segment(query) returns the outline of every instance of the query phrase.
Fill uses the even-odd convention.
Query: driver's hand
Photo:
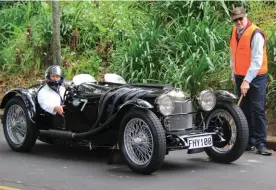
[[[57,106],[54,108],[54,112],[55,111],[60,115],[64,117],[63,113],[64,113],[63,107],[66,105],[61,105],[63,106]]]

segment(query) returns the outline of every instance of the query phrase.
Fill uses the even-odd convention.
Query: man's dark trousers
[[[251,81],[249,90],[248,91],[246,95],[241,102],[240,106],[244,113],[247,119],[249,128],[249,143],[254,146],[257,147],[261,145],[265,145],[267,140],[266,129],[265,106],[266,96],[266,92],[267,74],[257,76]],[[238,97],[239,95],[240,97],[241,93],[240,87],[243,81],[244,77],[245,76],[241,76],[235,75],[235,76],[237,91]]]

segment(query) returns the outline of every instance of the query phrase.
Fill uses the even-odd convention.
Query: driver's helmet
[[[55,91],[57,91],[63,82],[64,80],[64,74],[60,66],[58,65],[52,65],[54,66],[50,66],[45,72],[45,79],[48,86]],[[51,79],[50,76],[51,74],[55,74],[60,76],[60,80],[56,81]]]

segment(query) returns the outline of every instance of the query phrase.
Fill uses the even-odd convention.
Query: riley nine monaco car
[[[136,173],[149,174],[156,171],[162,164],[167,154],[171,151],[186,149],[188,154],[205,151],[213,162],[230,163],[238,159],[244,153],[248,140],[248,126],[244,114],[236,103],[237,97],[227,91],[219,90],[215,91],[207,89],[200,92],[194,97],[179,89],[174,88],[170,85],[144,84],[127,84],[123,78],[115,74],[105,74],[103,82],[97,82],[92,76],[85,74],[79,74],[74,77],[72,81],[66,81],[65,85],[66,89],[64,100],[65,109],[64,118],[57,115],[51,115],[41,109],[37,101],[37,93],[44,83],[37,84],[28,88],[15,88],[8,91],[2,100],[0,108],[5,110],[1,117],[5,136],[7,143],[14,151],[23,152],[31,151],[37,140],[53,144],[60,143],[84,145],[91,149],[95,147],[104,147],[116,149],[120,151],[129,167]]]

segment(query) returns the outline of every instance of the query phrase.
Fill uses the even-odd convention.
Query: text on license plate
[[[212,138],[212,136],[210,135],[206,136],[204,136],[196,137],[188,138],[188,141],[187,139],[189,146],[188,150],[189,149],[193,149],[198,148],[209,147],[213,145]]]

